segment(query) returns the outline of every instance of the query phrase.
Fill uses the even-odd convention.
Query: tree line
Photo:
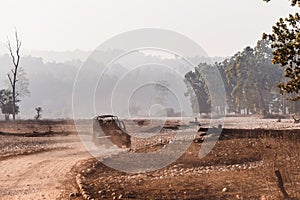
[[[227,113],[242,114],[260,114],[264,115],[275,114],[283,114],[300,112],[299,101],[291,101],[286,98],[294,98],[294,94],[288,93],[282,96],[278,87],[278,83],[286,81],[287,78],[284,74],[284,69],[279,67],[279,64],[272,64],[273,55],[270,40],[260,40],[254,48],[248,47],[221,62],[213,64],[201,63],[192,71],[188,72],[185,76],[185,80],[187,87],[186,96],[189,96],[191,103],[193,112],[208,113],[212,110],[211,105],[210,92],[218,92],[216,91],[209,91],[203,77],[205,75],[201,71],[205,68],[217,68],[219,71],[224,84],[226,95],[227,107],[219,107],[218,110],[223,114]]]
[[[190,97],[194,112],[207,113],[211,112],[211,101],[209,93],[202,74],[201,69],[209,67],[214,67],[218,68],[222,78],[226,92],[227,107],[218,109],[223,113],[250,114],[258,113],[266,116],[273,113],[281,114],[294,113],[300,112],[300,96],[299,92],[300,88],[300,17],[299,13],[294,13],[285,18],[280,18],[278,22],[273,26],[271,34],[263,33],[263,40],[259,40],[255,48],[248,47],[222,62],[209,66],[205,63],[200,64],[192,71],[185,75],[185,79],[187,87],[187,91],[185,95]],[[300,0],[290,0],[292,6],[296,6],[300,7]],[[269,2],[272,0],[264,0],[263,1]]]

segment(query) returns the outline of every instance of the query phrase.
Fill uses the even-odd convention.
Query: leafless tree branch
[[[11,86],[13,86],[13,84],[10,74],[7,74],[8,77],[10,82]]]
[[[8,76],[12,89],[12,90],[13,96],[12,94],[13,100],[13,109],[12,107],[13,113],[13,120],[15,120],[15,116],[16,112],[15,108],[16,102],[18,95],[16,91],[16,83],[18,82],[17,78],[19,65],[21,56],[20,55],[21,42],[18,36],[17,29],[15,31],[15,38],[16,44],[15,55],[10,41],[9,38],[7,42],[7,47],[9,51],[10,55],[12,59],[12,62],[14,66],[12,70],[11,71],[11,75],[9,72]]]

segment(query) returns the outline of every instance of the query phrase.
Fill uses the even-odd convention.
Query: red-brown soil
[[[261,134],[257,137],[226,137],[219,140],[213,149],[205,158],[199,159],[198,153],[202,143],[193,143],[188,149],[177,161],[162,169],[152,172],[131,174],[111,169],[95,159],[87,152],[77,134],[73,122],[42,122],[38,123],[26,121],[16,123],[0,123],[0,199],[83,199],[87,197],[91,199],[284,199],[279,189],[274,171],[278,169],[282,174],[285,188],[290,196],[296,199],[300,199],[300,142],[297,134],[292,138],[287,134],[277,137]],[[224,128],[251,128],[291,130],[300,130],[300,124],[294,124],[292,119],[283,119],[280,123],[273,119],[260,119],[256,117],[236,118],[232,117],[225,120]],[[168,130],[161,136],[154,136],[150,138],[134,139],[132,149],[135,153],[155,151],[163,147],[174,136],[172,130]],[[209,121],[204,119],[200,122],[205,126],[209,126]],[[80,193],[78,181],[84,189],[84,194]],[[136,124],[136,127],[145,128],[147,123],[142,125]],[[135,129],[129,126],[129,130]]]

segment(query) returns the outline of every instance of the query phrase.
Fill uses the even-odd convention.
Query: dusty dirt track
[[[71,185],[66,184],[66,180],[72,167],[83,160],[91,157],[82,144],[78,136],[75,132],[69,132],[66,134],[58,134],[54,133],[53,135],[44,137],[23,137],[20,132],[20,136],[16,135],[12,136],[8,134],[0,135],[1,146],[0,159],[0,199],[18,199],[31,200],[46,199],[61,199],[60,197],[64,190],[72,190]],[[12,128],[2,124],[1,131],[12,132]],[[20,124],[19,127],[14,130],[21,130],[24,126],[28,127],[29,125]],[[36,130],[42,127],[36,127],[30,125],[31,129]],[[53,131],[63,131],[57,129]],[[58,125],[63,127],[65,125]]]
[[[1,169],[0,174],[1,190],[0,188],[1,199],[22,199],[26,200],[33,199],[58,199],[65,188],[62,184],[65,179],[67,174],[76,163],[89,157],[89,154],[82,149],[80,143],[77,143],[78,148],[63,150],[55,150],[48,152],[11,158],[0,162]]]

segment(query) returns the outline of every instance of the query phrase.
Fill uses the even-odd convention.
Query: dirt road
[[[1,161],[0,162],[0,199],[24,199],[28,200],[32,199],[36,200],[41,199],[57,199],[66,187],[63,183],[66,179],[68,173],[75,164],[92,156],[88,153],[85,149],[77,136],[72,134],[63,139],[63,145],[67,148],[60,148],[49,151],[27,155],[22,155],[10,157]]]

